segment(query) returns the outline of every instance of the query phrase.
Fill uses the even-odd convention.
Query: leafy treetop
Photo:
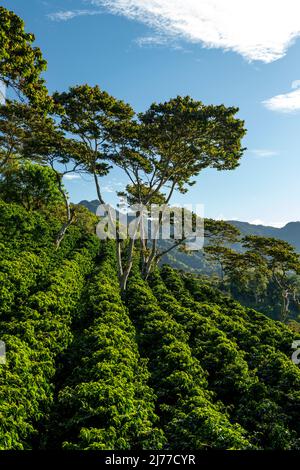
[[[46,63],[39,48],[33,46],[35,38],[33,34],[25,32],[24,23],[15,13],[0,6],[0,79],[5,86],[13,88],[21,98],[26,97],[32,104],[40,106],[50,102],[44,80],[40,76],[42,72],[46,70]]]

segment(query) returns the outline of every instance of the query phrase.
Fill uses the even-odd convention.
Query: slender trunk
[[[93,173],[95,184],[96,190],[99,202],[101,203],[99,204],[105,204],[105,203],[102,197],[101,192],[100,186],[99,183],[97,174],[94,171]]]
[[[219,260],[221,275],[221,281],[223,285],[224,282],[224,267],[222,261]]]
[[[117,229],[116,227],[116,252],[118,271],[118,276],[120,285],[122,292],[126,287],[127,279],[125,280],[124,276],[124,272],[122,264],[122,242],[119,237],[118,227]],[[97,174],[93,172],[94,179],[96,190],[97,196],[100,204],[105,204],[105,202],[102,196],[99,182]],[[114,224],[110,210],[108,210],[108,216],[110,220],[111,224]],[[128,279],[128,274],[127,277]]]
[[[157,234],[159,233],[162,222],[165,209],[159,213],[158,222],[154,236],[156,237],[150,241],[152,241],[152,248],[149,256],[147,257],[142,254],[142,276],[147,280],[149,276],[153,267],[153,262],[156,265],[163,254],[158,254],[157,241]],[[173,182],[169,194],[164,203],[165,208],[167,207],[173,194],[176,184],[177,183]],[[153,195],[161,187],[159,186],[154,192]],[[141,250],[143,247],[141,244]],[[167,252],[171,250],[166,250]]]
[[[129,238],[129,243],[126,255],[126,262],[125,266],[122,270],[122,273],[120,279],[120,286],[122,295],[124,295],[127,287],[127,282],[132,268],[135,243],[135,240],[140,226],[140,242],[141,240],[140,248],[142,252],[142,260],[145,255],[145,251],[144,251],[143,247],[146,248],[146,241],[144,237],[143,219],[141,216],[139,224],[136,224],[135,230],[130,239]],[[122,261],[121,262],[121,266],[123,266]]]
[[[141,236],[140,240],[141,246],[140,244],[141,252],[141,260],[142,270],[146,262],[147,256],[147,238],[145,238],[144,221],[145,220],[142,220],[141,227]],[[147,229],[148,231],[148,226]]]
[[[121,296],[124,297],[126,291],[127,285],[128,280],[130,272],[132,267],[132,263],[130,263],[127,267],[125,271],[124,271],[122,276],[120,280],[120,284]]]
[[[127,287],[128,278],[132,269],[133,261],[134,244],[135,242],[134,238],[130,238],[129,244],[127,252],[127,257],[126,264],[125,268],[122,269],[122,274],[120,278],[120,287],[122,296],[124,295]]]
[[[55,242],[56,250],[58,250],[63,239],[69,227],[73,222],[75,214],[75,211],[71,211],[70,213],[70,217],[67,222],[64,223],[57,235],[56,238]]]
[[[118,278],[121,279],[123,274],[122,257],[122,251],[121,242],[118,238],[116,241],[116,252],[117,256],[118,272]]]
[[[154,260],[155,260],[157,252],[157,239],[153,239],[152,242],[152,247],[151,252],[148,258],[142,268],[142,270],[143,278],[147,280],[151,272]]]
[[[283,280],[281,283],[277,275],[273,271],[273,277],[279,288],[281,292],[282,301],[281,312],[281,320],[286,323],[288,316],[289,312],[290,296],[290,292],[288,288],[286,286],[286,282],[285,284]]]
[[[282,297],[283,301],[282,302],[281,319],[285,324],[286,322],[288,317],[289,311],[289,303],[290,305],[289,293],[286,291],[282,293]]]
[[[75,210],[71,211],[69,200],[67,195],[63,188],[62,183],[62,178],[60,174],[56,171],[54,169],[58,183],[58,188],[64,200],[65,207],[66,213],[66,221],[62,226],[57,235],[55,241],[56,250],[59,248],[62,241],[69,227],[73,222],[75,215]]]

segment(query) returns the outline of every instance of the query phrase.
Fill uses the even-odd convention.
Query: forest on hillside
[[[233,171],[242,161],[245,123],[237,117],[238,108],[203,104],[188,96],[179,96],[162,103],[153,103],[145,112],[136,114],[130,105],[112,96],[98,86],[78,85],[51,95],[42,76],[47,64],[21,18],[0,6],[0,79],[6,90],[0,108],[0,339],[7,352],[0,362],[0,450],[7,450],[280,450],[300,450],[300,369],[291,358],[293,345],[300,337],[300,256],[287,241],[255,235],[242,235],[236,227],[225,221],[204,219],[205,246],[201,256],[205,259],[206,271],[198,274],[174,268],[172,257],[188,256],[189,235],[183,230],[180,239],[173,233],[167,242],[145,237],[141,205],[149,212],[153,204],[169,208],[175,191],[186,194],[204,168]],[[120,219],[115,222],[113,209],[103,197],[102,179],[115,166],[128,177],[128,183],[118,194],[131,207],[137,207],[134,236],[125,235]],[[99,217],[84,207],[70,202],[63,178],[70,173],[86,174],[95,186],[98,201],[105,209],[105,217]],[[99,236],[99,219],[106,221],[104,236]],[[197,226],[197,214],[189,213],[190,225]],[[157,230],[163,226],[163,213],[158,213]],[[170,220],[173,228],[177,215],[173,210]]]

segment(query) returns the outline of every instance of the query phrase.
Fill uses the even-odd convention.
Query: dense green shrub
[[[31,252],[27,252],[23,251],[15,257],[0,260],[0,320],[9,320],[19,315],[19,310],[24,306],[26,306],[28,297],[33,293],[38,290],[39,286],[42,286],[47,276],[47,271],[50,261],[46,254],[38,256]]]
[[[7,363],[0,366],[0,449],[64,448],[69,449],[242,449],[250,447],[268,449],[299,449],[300,371],[291,361],[291,345],[296,336],[288,327],[240,304],[199,279],[166,266],[153,274],[148,284],[141,279],[137,265],[129,282],[125,305],[120,296],[116,271],[115,247],[113,242],[101,242],[92,234],[94,221],[85,210],[78,209],[77,220],[69,229],[59,251],[55,251],[53,241],[61,223],[59,215],[44,211],[29,211],[17,204],[0,202],[0,339],[7,344]]]
[[[279,449],[299,448],[299,419],[295,419],[299,412],[299,389],[300,371],[283,352],[291,347],[292,333],[285,327],[254,311],[246,309],[231,299],[216,292],[217,303],[213,303],[212,291],[209,290],[209,306],[205,301],[206,285],[202,291],[200,286],[193,291],[190,277],[187,283],[196,298],[201,298],[202,302],[195,301],[186,289],[183,277],[166,265],[162,270],[162,275],[167,287],[165,289],[169,296],[167,301],[163,298],[164,288],[159,284],[154,290],[160,298],[172,308],[173,314],[191,330],[191,343],[193,352],[201,359],[201,364],[209,373],[209,383],[226,404],[231,405],[231,416],[251,433],[253,443],[263,448]],[[217,335],[220,339],[220,333],[227,336],[227,349],[224,342],[221,347],[217,340]],[[187,309],[192,310],[199,319],[189,324],[187,318],[192,318]],[[169,292],[174,292],[183,310],[180,317],[180,309],[174,298],[171,306],[172,297]],[[215,342],[211,333],[214,329],[217,333]],[[230,385],[224,397],[224,384]],[[235,346],[228,349],[230,341]],[[237,358],[240,369],[235,366]],[[211,325],[208,331],[207,323]],[[157,284],[157,277],[153,282]]]
[[[160,449],[164,442],[163,433],[154,426],[158,419],[154,412],[154,403],[155,397],[152,390],[147,386],[148,374],[145,361],[140,359],[135,338],[135,330],[130,320],[126,309],[121,300],[115,268],[112,266],[116,263],[113,253],[113,246],[106,246],[106,252],[97,273],[91,280],[87,290],[86,321],[89,325],[77,339],[72,348],[78,353],[72,358],[75,362],[73,372],[66,382],[66,386],[59,392],[58,398],[59,406],[57,411],[60,423],[58,427],[62,440],[67,440],[62,444],[65,449]]]
[[[232,404],[240,398],[255,381],[248,368],[247,362],[245,360],[245,353],[238,348],[236,342],[229,339],[225,333],[216,327],[210,318],[188,308],[183,306],[170,292],[162,281],[158,272],[153,275],[150,283],[154,294],[158,300],[160,305],[165,311],[169,312],[172,317],[183,326],[188,335],[188,340],[192,353],[200,362],[202,366],[208,373],[209,386],[225,404]],[[168,274],[173,276],[172,281],[182,282],[176,271],[170,270]],[[210,307],[212,316],[214,313],[214,307]],[[167,278],[166,269],[165,268],[164,273]],[[182,292],[179,298],[182,298]]]
[[[224,409],[218,403],[212,404],[213,394],[206,390],[207,382],[205,373],[196,358],[194,358],[188,343],[188,336],[183,326],[174,320],[170,314],[160,308],[148,285],[140,278],[136,272],[129,282],[127,297],[128,305],[138,331],[138,339],[142,353],[149,359],[149,369],[151,373],[151,383],[158,396],[158,408],[164,430],[168,440],[167,447],[171,449],[205,449],[209,448],[228,449],[241,449],[249,447],[244,430],[237,424],[231,424]]]
[[[47,211],[59,203],[63,202],[62,196],[58,188],[56,176],[53,170],[49,167],[36,164],[27,161],[16,168],[4,173],[0,180],[0,198],[9,203],[15,203],[19,204],[29,211],[47,208]]]
[[[21,449],[32,448],[39,424],[47,418],[53,399],[53,379],[56,368],[55,360],[61,352],[65,350],[72,340],[72,317],[76,315],[86,276],[91,270],[93,265],[91,253],[86,249],[74,254],[73,260],[66,260],[49,275],[48,286],[42,291],[36,292],[28,297],[26,304],[20,305],[18,310],[9,321],[0,321],[0,339],[6,342],[7,354],[6,364],[0,366],[0,449]]]

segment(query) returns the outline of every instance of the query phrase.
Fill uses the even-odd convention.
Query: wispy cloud
[[[120,190],[120,188],[124,186],[124,184],[116,179],[117,178],[112,178],[104,187],[103,185],[102,191],[105,193],[113,193]]]
[[[168,43],[168,39],[165,37],[159,35],[155,35],[153,36],[146,36],[137,38],[135,41],[140,47],[147,46],[155,46],[160,45],[158,46],[165,45]]]
[[[63,11],[60,11],[48,14],[47,17],[53,21],[67,21],[80,16],[92,16],[100,14],[104,12],[100,10],[67,10]]]
[[[255,157],[260,158],[267,158],[279,155],[279,152],[274,150],[268,149],[252,149],[254,150],[250,150],[250,153],[254,155]]]
[[[69,173],[65,175],[64,174],[64,178],[67,180],[75,180],[80,179],[80,175],[75,173]]]
[[[268,109],[272,111],[276,111],[284,113],[292,113],[296,112],[300,110],[300,80],[294,80],[291,86],[293,90],[285,94],[280,94],[270,98],[261,103]]]
[[[143,22],[160,34],[165,34],[171,37],[179,37],[193,43],[199,43],[208,48],[220,48],[237,52],[250,61],[257,60],[268,63],[283,57],[289,47],[300,34],[300,0],[171,0],[89,0],[89,3],[95,6],[103,6],[112,13],[126,16],[127,18]]]
[[[284,221],[277,222],[279,221],[271,222],[267,222],[260,219],[253,219],[255,220],[251,220],[247,223],[249,223],[253,225],[260,225],[273,227],[277,228],[281,228],[285,226],[288,222],[289,221],[282,222]]]
[[[299,80],[294,80],[291,85],[292,90],[293,89],[296,89],[300,87],[300,80],[298,79]]]
[[[115,192],[115,188],[114,187],[110,185],[105,185],[107,186],[104,186],[102,190],[104,194],[105,193],[111,193]]]
[[[180,51],[185,53],[189,53],[190,51],[180,45],[176,39],[169,38],[169,37],[157,34],[158,35],[149,36],[145,36],[137,38],[135,41],[136,44],[141,47],[158,47],[156,46],[163,47],[167,47],[177,51]]]

